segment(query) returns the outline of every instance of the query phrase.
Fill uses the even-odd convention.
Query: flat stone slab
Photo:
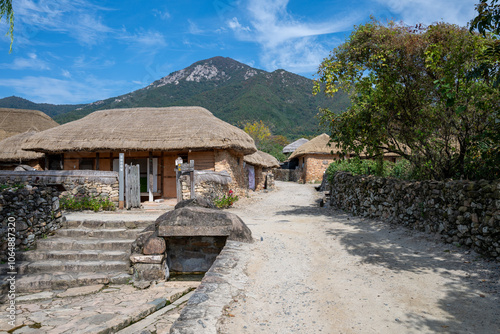
[[[57,294],[57,297],[61,298],[72,297],[82,296],[84,295],[93,294],[101,290],[104,286],[103,284],[98,284],[100,285],[95,285],[78,287],[70,288],[68,289],[64,292]]]
[[[8,332],[13,334],[30,333],[76,333],[81,334],[114,333],[132,324],[161,309],[197,287],[200,282],[181,282],[160,282],[151,284],[149,288],[142,290],[137,289],[130,285],[115,286],[104,288],[96,293],[63,298],[53,298],[42,301],[27,301],[16,304],[17,310],[16,318],[14,327],[8,324],[9,319],[5,316],[0,317],[0,333]]]
[[[233,213],[214,209],[199,207],[183,207],[166,213],[159,217],[156,222],[158,226],[158,236],[163,237],[177,237],[200,236],[227,236],[229,240],[245,242],[253,242],[251,231],[239,217]]]
[[[165,255],[150,255],[132,254],[130,257],[131,262],[134,263],[143,263],[160,264],[162,263],[165,257]]]
[[[53,297],[55,293],[50,291],[45,291],[39,293],[31,294],[17,297],[16,300],[16,302],[28,302],[40,300],[49,299]]]

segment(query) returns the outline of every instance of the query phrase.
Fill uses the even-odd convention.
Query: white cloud
[[[16,24],[16,30],[18,25],[21,27],[19,35],[15,35],[19,42],[29,42],[41,30],[54,31],[66,34],[74,38],[84,45],[95,45],[102,41],[106,35],[113,32],[113,29],[104,24],[98,14],[100,10],[107,10],[92,4],[85,0],[36,1],[30,0],[20,0],[13,2]]]
[[[228,27],[237,32],[240,32],[251,31],[250,27],[246,26],[245,27],[241,25],[236,17],[233,17],[232,19],[228,21]]]
[[[154,15],[159,17],[163,20],[167,20],[171,18],[171,14],[166,10],[162,11],[157,9],[153,9],[153,11]]]
[[[18,79],[1,79],[0,86],[4,86],[15,89],[18,94],[31,100],[40,103],[67,104],[80,103],[85,103],[107,98],[110,96],[120,95],[118,89],[125,86],[126,82],[97,79],[90,76],[84,80],[73,80],[59,79],[41,76],[41,77],[28,76]]]
[[[196,23],[189,19],[188,20],[188,31],[190,34],[199,35],[204,33],[204,31],[198,27]]]
[[[392,12],[398,14],[403,22],[409,25],[413,25],[418,23],[422,23],[426,25],[442,21],[459,25],[464,27],[475,15],[475,4],[479,2],[478,0],[415,0],[411,1],[393,0],[376,0],[381,4],[387,7]]]
[[[315,72],[323,58],[327,56],[334,42],[339,43],[340,41],[332,39],[327,43],[320,41],[320,36],[350,30],[360,19],[362,14],[356,13],[317,23],[302,22],[296,18],[287,10],[288,0],[249,0],[247,11],[249,26],[241,24],[236,16],[226,24],[240,40],[257,42],[261,48],[261,62],[268,71],[280,68],[300,73]]]
[[[39,59],[35,53],[29,53],[27,58],[19,57],[15,58],[12,63],[8,64],[0,64],[0,68],[7,68],[13,70],[29,69],[32,70],[50,70],[50,65],[46,61]]]

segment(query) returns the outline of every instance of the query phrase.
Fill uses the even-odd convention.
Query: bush
[[[358,156],[353,158],[344,160],[338,160],[331,163],[327,169],[328,180],[331,184],[333,182],[333,178],[336,172],[339,171],[349,172],[354,175],[374,175],[384,177],[391,177],[403,179],[412,179],[414,174],[409,161],[403,159],[395,163],[384,161],[381,169],[380,169],[376,160],[360,159]]]
[[[223,195],[222,197],[218,197],[213,200],[214,204],[217,208],[228,208],[232,206],[239,199],[238,196],[234,195],[232,190],[230,190],[228,194],[229,195]]]
[[[116,210],[115,204],[108,199],[110,198],[106,198],[95,196],[75,195],[67,195],[60,198],[60,205],[63,210],[73,211],[92,210],[98,212],[99,210],[112,211]]]

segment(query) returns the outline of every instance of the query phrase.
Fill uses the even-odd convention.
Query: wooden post
[[[148,177],[149,181],[148,183],[149,201],[152,202],[153,202],[153,187],[154,183],[153,176],[154,178],[153,166],[153,162],[152,151],[149,151],[149,173]]]
[[[124,162],[125,156],[124,158],[124,153],[119,153],[119,209],[123,209],[124,207]]]
[[[49,154],[45,153],[45,170],[49,170],[49,160],[48,155]]]
[[[127,164],[125,164],[124,169],[124,177],[126,181],[125,188],[125,208],[128,209],[130,208],[130,199],[131,195],[130,190],[130,183],[129,185],[130,179],[130,166]]]
[[[99,163],[99,152],[96,152],[96,161],[95,170],[99,170],[100,169],[99,166],[100,168]]]
[[[164,191],[164,155],[163,150],[160,155],[160,160],[158,168],[160,168],[160,178],[159,193],[160,193],[162,198],[166,197],[165,196]]]
[[[182,158],[178,157],[175,161],[176,182],[176,192],[177,202],[178,202],[182,201],[183,197],[182,196],[182,188],[180,180],[181,172]]]
[[[195,191],[194,172],[194,160],[190,160],[189,170],[190,176],[190,195],[191,199],[194,199],[195,197]]]

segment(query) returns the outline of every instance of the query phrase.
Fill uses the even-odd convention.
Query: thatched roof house
[[[310,140],[303,138],[301,138],[289,144],[283,148],[282,152],[285,154],[293,153],[297,148],[304,144],[308,142]]]
[[[256,190],[266,189],[271,188],[267,181],[271,169],[276,168],[280,166],[279,162],[276,158],[269,154],[261,151],[258,151],[250,155],[247,155],[243,158],[246,164],[246,168],[248,180],[248,185],[249,189]]]
[[[0,108],[0,141],[11,136],[29,131],[42,131],[59,125],[47,115],[40,111],[36,110],[5,108]]]
[[[228,171],[232,179],[232,186],[235,190],[245,188],[245,181],[243,169],[243,156],[257,151],[253,139],[242,130],[217,118],[205,108],[197,107],[166,107],[164,108],[139,108],[100,110],[80,119],[34,135],[25,142],[22,149],[48,153],[50,160],[51,169],[73,170],[71,169],[118,170],[118,153],[125,153],[125,162],[131,164],[140,164],[141,183],[148,184],[151,176],[154,182],[154,192],[156,197],[176,197],[175,176],[175,159],[182,158],[183,162],[194,160],[196,170]]]
[[[318,182],[322,180],[323,175],[329,164],[339,157],[339,151],[334,143],[329,146],[330,136],[323,133],[297,148],[288,159],[291,160],[298,160],[296,164],[301,171],[300,179],[304,182]]]
[[[250,155],[246,155],[243,160],[248,164],[265,168],[276,168],[280,166],[279,161],[273,156],[267,153],[260,151],[258,151]]]
[[[229,124],[217,118],[205,108],[199,107],[168,107],[166,108],[139,108],[102,110],[94,112],[82,119],[65,124],[55,129],[44,132],[34,136],[25,144],[24,149],[50,153],[56,153],[81,151],[94,152],[105,150],[128,151],[170,151],[220,149],[231,149],[248,155],[256,151],[255,143],[250,136],[240,129]]]
[[[21,163],[26,161],[31,160],[43,159],[44,154],[30,151],[24,151],[21,147],[25,140],[33,135],[37,132],[30,131],[11,136],[0,141],[0,162],[14,162]]]

